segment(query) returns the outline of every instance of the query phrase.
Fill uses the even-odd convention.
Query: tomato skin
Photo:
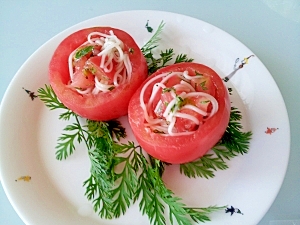
[[[230,111],[230,102],[228,92],[222,80],[215,71],[204,65],[193,63],[182,63],[176,64],[161,69],[149,77],[136,92],[131,99],[129,104],[128,115],[129,122],[133,132],[138,142],[145,151],[154,157],[168,163],[179,164],[192,161],[202,156],[214,146],[221,138],[224,133],[229,121]],[[144,125],[144,113],[140,105],[140,100],[139,98],[142,87],[149,79],[162,73],[169,72],[182,72],[188,69],[196,70],[201,73],[206,74],[210,76],[215,88],[215,94],[214,96],[218,102],[219,108],[215,115],[208,119],[201,127],[201,129],[197,129],[193,134],[181,136],[163,136],[157,133],[151,132],[151,130]],[[144,94],[148,97],[147,92],[151,89],[154,84],[151,84]]]
[[[114,119],[127,114],[129,101],[131,97],[141,84],[147,77],[148,74],[146,61],[140,49],[132,37],[124,31],[109,27],[92,27],[90,28],[82,29],[66,37],[59,45],[52,56],[49,66],[49,78],[50,84],[58,98],[65,106],[84,118],[103,121]],[[96,95],[90,94],[84,95],[80,94],[69,86],[70,82],[68,63],[68,58],[72,51],[73,51],[87,40],[87,36],[92,32],[99,32],[108,34],[111,29],[117,37],[123,41],[124,45],[124,51],[129,52],[129,56],[132,66],[132,75],[131,82],[126,84],[122,84],[108,92],[102,92]]]

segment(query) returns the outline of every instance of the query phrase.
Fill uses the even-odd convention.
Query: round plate
[[[160,51],[172,47],[177,54],[185,53],[196,62],[202,63],[211,67],[224,77],[233,71],[244,58],[255,54],[237,40],[225,32],[210,24],[187,16],[165,12],[153,11],[129,11],[105,15],[82,22],[62,32],[40,47],[21,67],[10,84],[2,101],[0,123],[1,134],[0,139],[0,160],[2,185],[12,205],[26,224],[101,224],[149,224],[147,217],[140,214],[137,203],[131,207],[125,215],[115,220],[102,220],[93,212],[92,205],[84,196],[85,188],[81,185],[89,176],[90,165],[87,153],[80,145],[72,156],[63,161],[55,160],[55,148],[57,139],[67,123],[57,119],[60,112],[48,110],[42,102],[35,96],[38,89],[48,83],[47,72],[50,59],[56,47],[66,36],[79,29],[94,26],[110,26],[122,29],[131,34],[141,48],[153,34],[148,31],[150,27],[155,31],[162,20],[166,23],[159,46]],[[279,90],[272,77],[260,60],[254,56],[248,62],[229,82],[234,89],[231,103],[242,111],[244,128],[253,132],[249,153],[236,157],[228,162],[229,169],[216,172],[214,179],[190,179],[180,174],[176,165],[168,168],[164,177],[167,186],[183,199],[186,204],[194,207],[221,206],[227,205],[232,214],[222,210],[212,214],[210,224],[257,224],[272,204],[281,186],[286,170],[289,156],[290,134],[289,123],[285,105]],[[126,116],[120,119],[128,128]],[[128,127],[129,139],[133,139]],[[27,176],[31,176],[31,180],[26,181]]]

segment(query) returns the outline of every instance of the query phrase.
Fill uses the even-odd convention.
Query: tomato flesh
[[[77,89],[86,89],[94,86],[95,82],[94,79],[94,75],[90,72],[84,69],[85,68],[80,68],[75,72],[73,76],[73,80],[71,84],[71,86],[72,86]]]
[[[96,56],[91,58],[86,62],[85,67],[85,68],[93,73],[98,79],[99,80],[105,80],[106,82],[106,84],[112,84],[113,82],[114,73],[116,72],[115,67],[115,65],[112,70],[113,71],[107,72],[106,72],[99,66],[101,61],[102,57],[98,56]]]
[[[179,118],[176,119],[176,122],[174,127],[176,132],[183,132],[192,131],[196,130],[199,125],[200,124],[197,124],[191,120],[189,119],[179,117]],[[184,113],[190,115],[191,115],[198,119],[200,123],[202,122],[203,118],[204,117],[200,115],[192,110],[188,109],[183,109],[179,110],[180,113]]]
[[[146,79],[148,74],[146,61],[139,47],[131,36],[125,32],[121,30],[109,27],[93,27],[80,30],[66,37],[59,45],[52,56],[49,66],[49,80],[52,87],[57,96],[62,103],[77,114],[85,118],[104,121],[114,119],[127,114],[129,100],[144,80]],[[94,48],[93,51],[83,56],[78,61],[74,60],[74,74],[72,80],[69,71],[68,60],[69,56],[73,51],[86,42],[88,35],[92,32],[100,32],[108,35],[111,30],[124,44],[123,51],[128,53],[132,69],[131,78],[130,82],[123,83],[107,92],[101,92],[97,94],[82,94],[75,90],[80,89],[85,89],[94,85],[93,76],[101,77],[106,76],[110,80],[114,71],[107,73],[95,65],[99,65],[100,57],[91,57],[91,55],[99,53],[100,49]]]
[[[130,100],[128,111],[128,119],[133,132],[137,140],[144,150],[154,157],[168,163],[177,164],[189,162],[194,160],[202,156],[214,146],[220,139],[224,133],[229,122],[230,110],[230,102],[228,92],[222,80],[215,71],[205,65],[194,63],[179,63],[161,69],[149,77],[137,91]],[[143,87],[148,81],[154,77],[164,73],[189,71],[190,75],[196,72],[204,75],[199,82],[205,82],[205,89],[201,92],[211,93],[218,103],[218,109],[214,115],[208,118],[195,113],[189,109],[182,108],[178,112],[186,113],[194,116],[198,119],[199,124],[185,118],[177,118],[174,128],[179,131],[193,131],[193,133],[186,135],[173,136],[163,135],[150,129],[145,122],[144,112],[140,103],[140,94]],[[195,105],[209,114],[212,109],[211,103],[204,97],[193,97],[188,100],[190,104]],[[144,98],[146,102],[149,97],[155,82],[149,85],[145,91]],[[158,118],[164,112],[165,108],[161,103],[161,107],[156,114]],[[164,101],[169,101],[167,96],[162,94],[159,100]]]

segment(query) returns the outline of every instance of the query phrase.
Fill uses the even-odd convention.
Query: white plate
[[[141,47],[152,35],[145,27],[146,23],[155,30],[162,20],[166,22],[160,46],[162,50],[171,47],[178,53],[186,53],[197,62],[205,63],[224,76],[232,72],[236,58],[242,59],[253,54],[247,47],[225,32],[205,22],[182,15],[155,11],[131,11],[105,15],[88,20],[67,29],[50,40],[37,50],[24,64],[19,70],[8,88],[2,102],[0,124],[0,160],[2,184],[10,201],[17,212],[26,224],[102,224],[149,224],[147,218],[141,215],[135,204],[126,215],[117,220],[108,221],[99,219],[92,211],[91,203],[86,200],[82,183],[89,175],[89,161],[85,150],[79,147],[74,154],[64,161],[56,161],[55,156],[55,147],[57,138],[66,124],[58,119],[59,112],[49,111],[37,97],[32,101],[23,88],[35,92],[47,82],[47,67],[53,52],[62,39],[71,33],[79,29],[92,26],[112,26],[128,31]],[[190,179],[179,175],[177,166],[168,169],[165,179],[167,185],[189,205],[204,207],[212,205],[227,205],[240,209],[243,214],[235,213],[231,215],[222,211],[211,215],[212,222],[206,224],[257,224],[272,204],[281,186],[287,167],[289,155],[290,135],[289,122],[284,102],[277,86],[268,71],[257,57],[253,57],[230,81],[237,91],[232,98],[233,104],[243,111],[244,118],[243,123],[246,129],[252,129],[253,137],[248,154],[239,156],[230,161],[228,170],[216,172],[216,177],[212,179]],[[15,181],[18,177],[28,175],[32,177],[31,182]],[[266,133],[267,128],[275,128],[272,133]],[[121,120],[126,122],[126,116]]]

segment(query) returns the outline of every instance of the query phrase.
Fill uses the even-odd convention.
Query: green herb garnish
[[[230,120],[227,128],[223,136],[219,142],[213,147],[211,152],[205,155],[196,161],[180,165],[180,171],[184,174],[189,177],[199,177],[210,178],[214,177],[214,171],[219,170],[217,169],[223,170],[228,168],[225,160],[229,160],[234,157],[240,154],[244,154],[248,152],[250,141],[252,134],[250,131],[246,132],[241,131],[243,128],[240,121],[243,117],[236,107],[231,107]]]
[[[207,90],[208,88],[206,86],[206,81],[204,81],[200,83],[200,85],[202,89],[203,90]]]
[[[133,48],[129,48],[129,53],[132,53],[130,54],[134,53],[134,49]]]
[[[202,74],[197,71],[195,71],[195,75],[198,76],[203,76],[203,74]]]
[[[115,86],[112,86],[107,89],[110,91],[111,91],[115,89]]]
[[[156,31],[146,44],[141,48],[142,53],[145,55],[152,51],[152,50],[158,46],[158,42],[160,41],[160,36],[165,25],[166,24],[162,21],[159,25],[157,30]]]
[[[86,55],[92,51],[94,47],[92,46],[87,46],[83,48],[82,48],[77,51],[76,52],[74,57],[76,58],[74,59],[78,59],[77,60]]]
[[[177,56],[174,63],[188,62],[192,62],[194,60],[190,58],[188,58],[186,54],[180,54],[178,55]]]
[[[175,104],[171,107],[170,111],[173,112],[174,112],[178,110],[186,103],[184,99],[182,97],[178,96],[176,96],[175,100],[176,100]]]
[[[60,114],[59,118],[63,120],[75,120],[72,124],[65,127],[64,132],[58,139],[56,150],[56,158],[61,161],[74,153],[76,144],[83,142],[87,149],[91,164],[90,173],[90,177],[82,183],[86,190],[85,196],[93,203],[95,212],[99,214],[100,217],[108,219],[117,218],[125,213],[132,203],[139,201],[140,211],[148,216],[152,225],[162,225],[166,224],[165,210],[169,210],[169,219],[172,224],[178,223],[179,224],[192,225],[191,220],[198,222],[210,221],[208,215],[212,212],[226,208],[222,207],[213,206],[205,208],[192,208],[185,205],[179,197],[175,196],[173,192],[166,188],[162,177],[166,164],[149,156],[145,156],[140,146],[136,146],[131,140],[126,144],[117,141],[126,136],[125,130],[117,120],[103,122],[99,121],[86,120],[86,124],[80,124],[79,116],[72,112],[61,104],[58,100],[51,86],[46,85],[45,88],[38,89],[38,96],[51,110],[58,109],[65,111]]]
[[[200,101],[201,104],[206,104],[210,102],[210,100],[203,100],[205,101]]]
[[[173,87],[167,87],[162,89],[162,93],[167,93],[168,92],[175,91],[175,88]]]
[[[170,62],[171,61],[174,54],[173,51],[173,49],[167,49],[169,50],[165,50],[165,52],[161,51],[160,56],[161,57],[155,58],[152,52],[150,51],[149,53],[145,54],[144,55],[147,61],[148,67],[148,73],[151,74],[158,70],[159,69],[166,66],[168,62]]]
[[[227,151],[231,153],[232,157],[233,157],[238,154],[245,154],[248,152],[250,141],[252,134],[253,133],[249,131],[247,132],[243,132],[241,131],[243,128],[240,122],[242,118],[241,112],[235,107],[231,107],[231,109],[230,120],[227,128],[222,138],[218,144],[213,149],[216,153],[216,155],[218,151],[218,157],[229,159],[228,155],[227,154],[222,156],[219,152],[223,150],[223,148],[227,149]]]
[[[88,75],[88,71],[94,75],[96,74],[97,70],[94,66],[90,66],[92,67],[84,68],[83,71],[85,75]]]
[[[150,39],[141,49],[141,50],[143,54],[146,59],[148,66],[148,73],[151,74],[155,72],[159,69],[169,65],[171,62],[175,54],[173,49],[169,49],[160,52],[159,57],[157,57],[153,54],[153,50],[157,47],[160,40],[160,35],[162,31],[165,24],[163,20],[158,27],[158,28],[154,34]],[[177,55],[174,63],[188,62],[192,62],[193,60],[194,59],[189,59],[186,54],[180,54],[178,55]]]

